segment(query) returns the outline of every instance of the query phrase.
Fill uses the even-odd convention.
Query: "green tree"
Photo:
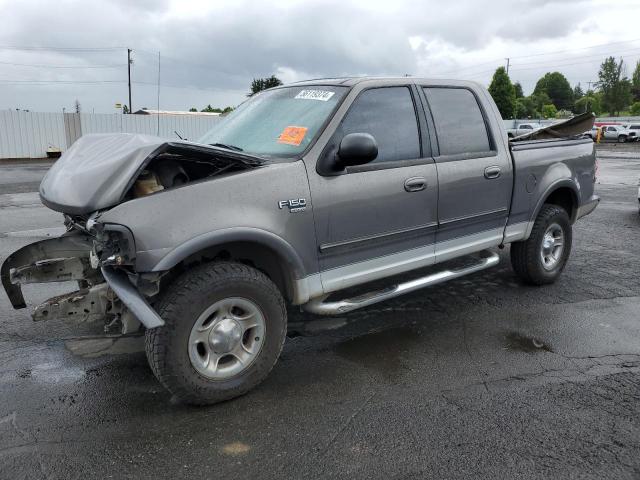
[[[540,116],[535,103],[531,96],[527,97],[523,97],[516,100],[516,118],[523,119],[536,118]]]
[[[521,85],[520,82],[515,82],[514,84],[516,99],[524,98],[523,89]]]
[[[640,101],[634,103],[633,104],[630,109],[630,112],[632,116],[640,116]]]
[[[205,108],[201,110],[201,112],[214,113],[222,113],[222,110],[219,108],[213,108],[209,103]]]
[[[551,118],[555,118],[557,113],[557,109],[554,104],[547,104],[543,106],[541,111],[542,115],[545,119]]]
[[[189,112],[198,112],[197,108],[193,107],[192,106],[189,110]]]
[[[588,90],[583,97],[578,100],[575,104],[575,112],[580,113],[591,112],[597,115],[602,113],[601,98],[601,94],[593,92],[592,90]]]
[[[126,104],[124,105],[123,105],[122,109],[122,113],[124,114],[128,114],[130,113],[129,110],[128,106]]]
[[[515,89],[508,76],[504,67],[499,67],[494,74],[492,81],[489,87],[489,91],[499,110],[503,118],[513,118],[515,113],[516,101],[516,94]]]
[[[630,104],[632,99],[631,90],[631,82],[624,75],[624,64],[622,58],[618,63],[612,55],[602,63],[598,74],[599,80],[597,84],[602,93],[602,106],[611,116],[617,116],[619,112]]]
[[[530,97],[534,103],[535,107],[538,112],[541,112],[544,105],[551,104],[552,104],[552,101],[550,97],[544,92],[536,94],[532,94]]]
[[[561,109],[569,109],[573,107],[573,90],[565,76],[559,72],[548,72],[542,77],[537,82],[533,93],[537,95],[545,93],[550,97],[552,104]]]
[[[228,106],[224,108],[221,113],[224,114],[228,113],[234,110],[234,107]]]
[[[636,102],[640,101],[640,60],[638,60],[635,67],[632,77],[631,81],[632,85],[632,93]]]
[[[574,101],[578,100],[584,96],[584,92],[581,87],[581,84],[579,83],[574,87],[573,91],[573,95]]]
[[[273,75],[270,76],[270,77],[254,79],[253,80],[250,87],[251,93],[247,96],[250,96],[266,89],[282,85],[282,81]]]

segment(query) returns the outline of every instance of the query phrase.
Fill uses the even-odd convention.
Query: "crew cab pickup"
[[[409,78],[341,78],[310,81],[274,88],[252,96],[196,143],[134,134],[87,135],[79,139],[48,171],[40,186],[40,199],[48,207],[63,214],[68,231],[60,237],[31,244],[13,253],[2,265],[1,280],[14,308],[24,308],[23,283],[77,280],[80,289],[35,307],[34,320],[61,319],[69,323],[100,322],[110,333],[145,333],[148,362],[159,381],[179,399],[192,404],[210,404],[243,394],[263,380],[275,364],[287,333],[287,303],[312,314],[337,315],[498,264],[497,248],[510,244],[512,267],[524,282],[541,286],[556,281],[570,256],[573,223],[596,208],[599,200],[594,191],[596,170],[593,141],[579,137],[594,123],[590,113],[509,141],[499,112],[487,90],[476,83]]]

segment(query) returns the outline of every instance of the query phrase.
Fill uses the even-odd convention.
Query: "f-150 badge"
[[[297,198],[299,199],[281,200],[278,204],[280,209],[288,208],[291,213],[301,212],[306,210],[307,203],[305,198]]]

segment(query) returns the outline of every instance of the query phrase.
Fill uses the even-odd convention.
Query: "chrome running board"
[[[349,299],[345,299],[332,302],[325,302],[330,294],[315,298],[301,306],[305,311],[320,315],[334,315],[348,312],[399,296],[419,289],[441,283],[497,265],[499,261],[499,254],[487,250],[480,253],[481,257],[477,262],[465,267],[442,270],[416,279],[401,283],[379,290],[366,293]]]

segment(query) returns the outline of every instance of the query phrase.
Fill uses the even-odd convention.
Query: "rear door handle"
[[[498,166],[490,166],[484,169],[484,177],[487,179],[495,179],[499,177],[500,177],[501,172],[501,168]]]
[[[427,186],[427,180],[423,177],[413,177],[408,179],[404,183],[404,187],[407,192],[415,192],[424,190]]]

